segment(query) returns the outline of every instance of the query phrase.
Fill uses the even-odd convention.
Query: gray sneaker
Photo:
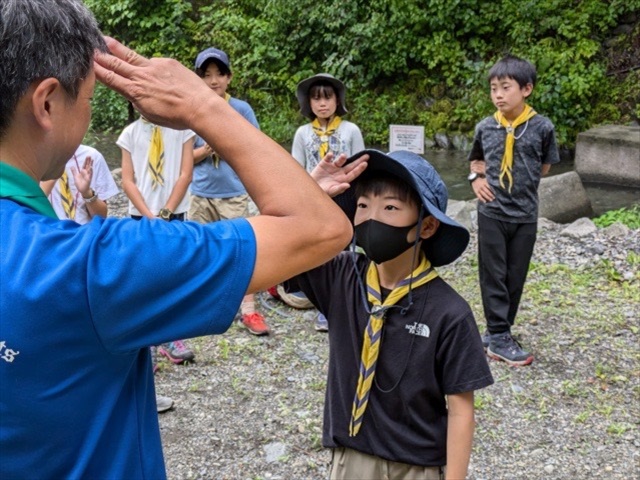
[[[169,410],[173,407],[174,403],[174,401],[169,397],[157,395],[156,394],[157,413],[161,413],[165,412]]]
[[[509,332],[490,335],[490,343],[486,353],[490,358],[503,361],[512,366],[522,366],[531,364],[534,359],[533,355],[522,349],[521,345],[515,340]]]
[[[488,331],[481,335],[481,338],[484,350],[486,351],[488,349],[490,342],[491,335],[488,332]]]
[[[314,325],[315,330],[319,332],[328,332],[329,328],[329,326],[327,318],[322,313],[318,312],[318,313],[315,320]]]
[[[187,347],[183,341],[179,340],[172,341],[174,342],[165,343],[158,347],[157,352],[170,360],[173,364],[180,364],[184,362],[190,362],[194,360],[195,356],[192,350]]]

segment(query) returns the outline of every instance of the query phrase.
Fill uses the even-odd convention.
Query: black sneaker
[[[534,359],[533,355],[523,350],[518,342],[513,338],[509,332],[498,334],[490,335],[490,343],[486,353],[490,358],[503,361],[512,366],[522,366],[531,364]]]

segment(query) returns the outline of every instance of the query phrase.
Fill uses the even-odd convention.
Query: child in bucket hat
[[[343,119],[344,115],[348,113],[346,107],[346,89],[344,83],[330,74],[324,73],[318,73],[301,81],[297,86],[296,94],[300,107],[301,113],[312,121],[296,129],[292,147],[292,156],[310,173],[328,152],[332,153],[336,157],[343,153],[348,157],[365,148],[363,138],[360,129],[353,123]],[[283,301],[293,306],[302,299],[307,302],[308,309],[311,305],[301,292],[286,293],[280,289],[280,296]],[[328,322],[322,313],[318,313],[315,322],[315,328],[319,331],[326,331],[328,327]]]
[[[347,112],[345,103],[346,89],[342,81],[329,74],[319,73],[300,82],[297,87],[296,94],[302,114],[312,121],[298,128],[294,137],[292,148],[292,155],[308,172],[312,171],[328,152],[332,152],[336,157],[343,153],[349,156],[364,149],[364,141],[360,130],[354,123],[346,121],[342,118]]]
[[[366,150],[346,160],[347,166],[366,153],[369,157],[367,170],[352,183],[349,189],[335,198],[355,225],[355,241],[365,252],[345,251],[326,264],[291,279],[285,284],[287,289],[301,289],[330,322],[329,337],[330,355],[323,430],[323,445],[333,450],[331,479],[359,479],[382,478],[385,471],[392,478],[442,478],[446,467],[448,478],[465,478],[470,457],[474,424],[474,390],[491,385],[493,381],[473,314],[468,304],[439,276],[434,267],[451,263],[463,253],[470,239],[467,230],[446,215],[447,190],[436,170],[423,158],[410,152],[400,151],[387,154],[374,150]],[[345,162],[344,157],[331,164],[331,158],[324,159],[312,174],[318,181],[318,172],[338,169]]]

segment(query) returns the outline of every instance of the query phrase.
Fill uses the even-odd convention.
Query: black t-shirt
[[[466,392],[489,386],[493,381],[473,315],[467,303],[440,277],[412,291],[411,306],[403,316],[400,308],[392,308],[386,316],[375,378],[362,426],[357,436],[349,437],[349,423],[358,377],[363,335],[369,316],[365,308],[366,297],[359,284],[351,256],[356,255],[358,268],[364,281],[368,260],[363,255],[344,252],[330,262],[287,282],[290,290],[301,289],[328,319],[330,349],[328,378],[324,412],[323,445],[330,448],[345,447],[393,461],[424,466],[446,465],[447,410],[445,395]],[[401,307],[409,306],[409,295],[397,303]]]
[[[503,181],[506,188],[500,186],[499,178],[507,133],[505,128],[500,126],[492,116],[485,118],[476,125],[474,138],[468,160],[485,159],[486,177],[495,195],[495,200],[488,202],[478,202],[478,211],[486,216],[497,220],[515,223],[536,223],[538,214],[538,188],[541,177],[542,164],[557,164],[560,160],[555,135],[554,127],[551,121],[538,113],[526,123],[517,127],[514,133],[516,139],[514,143],[512,175],[513,175],[513,184],[509,193],[509,184],[506,176]]]

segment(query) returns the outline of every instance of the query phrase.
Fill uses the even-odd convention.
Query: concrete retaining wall
[[[640,188],[640,127],[610,125],[594,128],[578,134],[575,157],[575,169],[582,181],[590,183],[602,183]]]

